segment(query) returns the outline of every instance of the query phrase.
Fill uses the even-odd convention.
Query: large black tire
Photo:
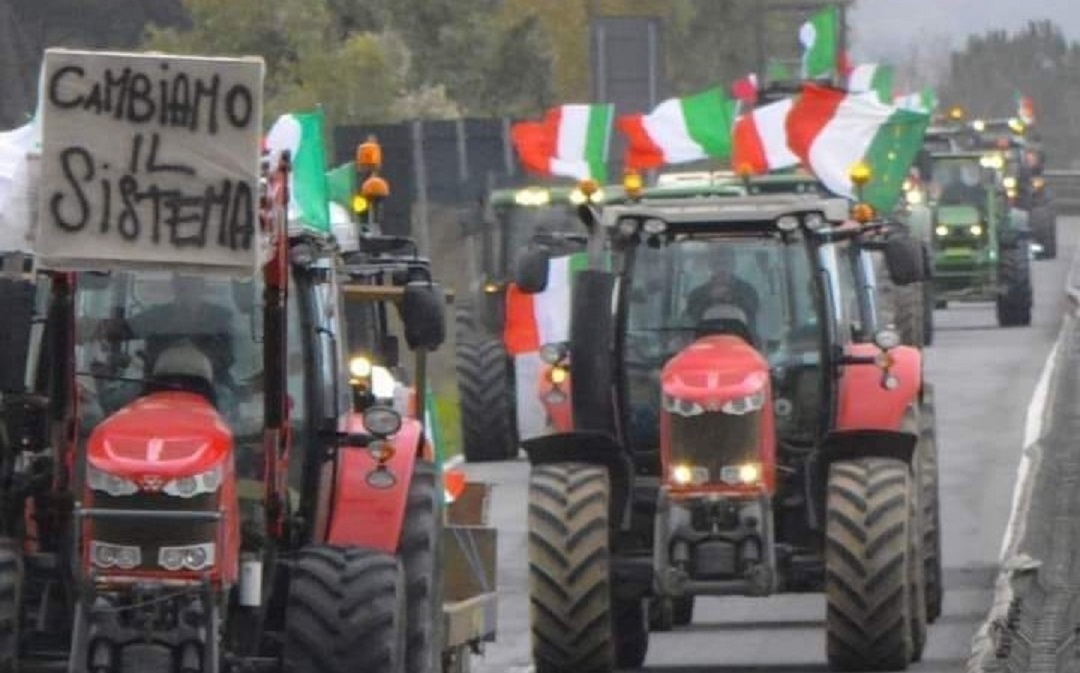
[[[1031,324],[1032,293],[1029,248],[1026,242],[1021,242],[1016,247],[1000,249],[999,274],[999,293],[996,306],[998,323],[1001,327],[1024,326]]]
[[[649,639],[647,600],[639,599],[637,600],[615,601],[613,607],[615,612],[614,623],[614,636],[616,665],[620,669],[637,669],[643,665],[647,654]]]
[[[356,673],[403,673],[405,660],[405,594],[404,579],[399,562],[394,556],[364,549],[311,546],[300,551],[294,566],[289,593],[284,641],[284,673]]]
[[[863,459],[837,462],[830,466],[828,482],[826,537],[827,651],[831,668],[844,671],[866,670],[903,671],[917,654],[915,626],[918,620],[914,587],[918,586],[913,571],[919,564],[913,560],[913,533],[917,530],[910,470],[904,462],[890,459]]]
[[[441,495],[437,487],[435,469],[429,461],[417,461],[411,480],[398,555],[402,561],[405,575],[407,603],[407,642],[406,673],[434,673],[440,660],[441,650],[442,598],[442,573],[438,559],[440,552]]]
[[[533,467],[530,478],[528,532],[530,614],[533,658],[537,673],[605,673],[616,668],[615,617],[610,580],[609,479],[605,469],[583,464],[566,463]]]
[[[695,598],[692,594],[673,599],[674,626],[686,626],[692,623],[695,604]]]
[[[14,673],[18,667],[21,586],[22,582],[22,570],[21,557],[18,544],[10,538],[0,538],[0,673]]]
[[[457,344],[457,370],[463,452],[468,462],[498,461],[516,457],[517,449],[514,397],[510,383],[509,360],[503,344],[496,339],[486,338],[478,341],[460,340]]]
[[[939,470],[934,404],[932,384],[924,384],[924,406],[921,418],[920,474],[921,488],[920,496],[922,515],[921,523],[923,540],[924,578],[926,590],[926,602],[927,620],[932,623],[941,615],[944,600],[942,551],[941,544]]]
[[[670,632],[675,627],[674,616],[674,603],[672,598],[664,596],[654,597],[650,600],[648,616],[649,616],[649,630],[653,632]]]

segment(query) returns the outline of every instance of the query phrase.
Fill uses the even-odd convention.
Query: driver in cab
[[[214,384],[229,386],[232,382],[229,373],[234,361],[231,330],[232,319],[229,310],[206,299],[208,293],[206,280],[202,276],[175,274],[170,279],[172,294],[170,302],[157,304],[127,318],[112,318],[102,321],[93,332],[96,337],[109,341],[144,340],[146,348],[144,356],[148,371],[153,371],[161,355],[172,347],[189,342],[210,361]]]
[[[753,286],[735,275],[736,252],[730,247],[722,246],[712,252],[710,262],[710,277],[706,282],[690,292],[687,298],[687,314],[694,323],[700,325],[714,319],[726,317],[718,312],[725,307],[737,307],[744,315],[747,328],[751,330],[755,324],[760,302],[758,294]]]

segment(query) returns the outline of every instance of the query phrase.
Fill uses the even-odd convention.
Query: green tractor
[[[515,360],[507,348],[507,294],[519,254],[533,246],[541,245],[554,256],[566,255],[583,250],[586,239],[575,209],[587,198],[578,186],[553,185],[493,190],[484,203],[481,214],[471,213],[466,222],[466,232],[470,286],[458,303],[456,364],[460,402],[463,454],[469,462],[499,461],[516,457],[520,438],[543,433],[543,428],[530,417],[519,419]],[[622,198],[622,188],[606,187],[590,197],[595,201]]]
[[[934,237],[934,273],[936,300],[943,309],[949,301],[995,301],[998,324],[1003,327],[1030,325],[1033,299],[1030,272],[1030,235],[1027,212],[1011,206],[1002,154],[993,152],[929,153],[923,157],[922,173],[929,177],[928,204],[933,215]]]

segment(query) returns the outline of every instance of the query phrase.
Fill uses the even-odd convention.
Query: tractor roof
[[[605,210],[604,219],[613,224],[628,219],[644,223],[649,220],[661,220],[667,225],[668,232],[696,232],[727,231],[736,232],[771,231],[779,229],[779,220],[785,216],[805,217],[812,214],[822,215],[828,222],[840,223],[848,219],[849,207],[847,200],[823,198],[817,195],[771,194],[763,196],[736,196],[722,199],[706,200],[695,198],[666,200],[662,203],[644,203],[612,207]]]

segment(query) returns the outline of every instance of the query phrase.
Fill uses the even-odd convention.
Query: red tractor
[[[539,673],[636,668],[645,661],[649,623],[656,629],[691,621],[696,595],[765,596],[783,592],[825,591],[827,598],[827,651],[830,664],[840,670],[901,670],[920,657],[926,633],[927,570],[940,574],[939,559],[923,543],[936,521],[928,443],[921,441],[924,410],[921,355],[876,323],[868,247],[883,247],[894,282],[905,284],[921,280],[919,248],[908,238],[890,236],[885,223],[855,224],[845,200],[793,195],[706,198],[648,198],[605,210],[602,218],[588,206],[581,214],[594,239],[605,239],[608,261],[594,250],[594,264],[575,281],[571,327],[574,430],[525,443],[532,465],[529,498],[529,547],[533,656]]]
[[[71,673],[267,671],[352,671],[429,673],[439,665],[439,633],[442,620],[437,565],[442,500],[423,423],[373,399],[357,406],[345,369],[345,295],[358,281],[346,274],[333,239],[286,230],[288,156],[266,177],[261,219],[262,231],[272,243],[270,259],[253,279],[195,275],[170,269],[55,272],[39,274],[36,329],[25,390],[3,396],[2,525],[0,551],[0,670],[12,670],[15,660],[63,656]],[[399,306],[405,337],[422,373],[424,353],[443,342],[445,296],[430,279],[411,276],[378,289],[383,299]]]

